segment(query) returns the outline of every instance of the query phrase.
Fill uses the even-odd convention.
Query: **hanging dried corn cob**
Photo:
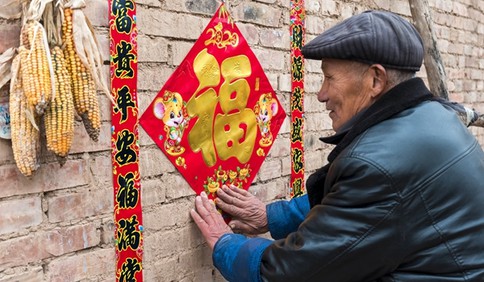
[[[71,87],[70,75],[67,69],[67,63],[64,57],[63,51],[60,46],[60,38],[61,14],[59,9],[54,9],[53,3],[49,3],[46,7],[43,17],[43,20],[47,34],[49,43],[54,46],[51,49],[52,62],[54,71],[56,91],[56,96],[47,109],[44,115],[44,121],[47,145],[48,149],[56,154],[61,165],[65,163],[67,156],[72,144],[74,129],[74,104]]]
[[[23,91],[22,84],[22,77],[19,73],[19,64],[21,64],[21,57],[17,54],[12,63],[12,77],[10,87],[10,111],[11,135],[14,158],[19,169],[24,176],[32,176],[39,166],[39,162],[37,157],[40,149],[40,133],[37,126],[38,120],[34,116],[33,111],[33,107],[29,105]],[[23,45],[19,49],[20,53],[25,51]]]
[[[96,91],[95,83],[90,71],[80,59],[75,46],[73,34],[72,9],[66,8],[64,11],[64,19],[62,27],[62,40],[65,45],[64,53],[67,64],[67,68],[71,77],[71,83],[74,102],[74,106],[78,114],[82,119],[87,132],[92,140],[97,141],[99,135],[101,122],[100,121],[100,114],[99,103]]]
[[[51,151],[55,153],[58,157],[65,158],[71,148],[74,130],[74,107],[70,81],[70,76],[67,70],[63,52],[59,46],[55,46],[52,50],[52,60],[54,67],[56,91],[56,96],[55,98],[47,109],[44,115],[45,130],[46,134],[47,148]],[[65,161],[61,159],[60,161],[62,166]]]
[[[22,85],[29,104],[34,107],[37,114],[41,115],[52,99],[55,92],[54,88],[52,64],[50,60],[50,53],[47,42],[44,28],[38,21],[30,20],[22,27],[21,38],[22,45],[26,48],[20,52]]]

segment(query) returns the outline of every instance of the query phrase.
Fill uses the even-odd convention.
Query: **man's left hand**
[[[215,244],[221,236],[227,233],[233,233],[229,226],[225,222],[221,214],[217,210],[212,200],[209,200],[205,192],[203,192],[195,198],[195,208],[190,211],[191,216],[202,233],[208,244],[213,251],[213,249]]]

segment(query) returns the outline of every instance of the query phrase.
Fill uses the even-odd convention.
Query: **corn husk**
[[[40,21],[44,12],[45,8],[48,4],[52,2],[52,0],[31,0],[30,4],[28,6],[27,10],[24,15],[25,21],[33,20],[38,21]]]
[[[15,48],[11,48],[7,49],[4,53],[0,55],[0,88],[2,88],[11,78],[11,66],[13,59],[17,53]]]
[[[94,30],[89,20],[85,15],[82,10],[85,6],[85,0],[71,0],[65,4],[65,8],[69,8],[72,9],[72,19],[74,43],[76,52],[84,66],[89,69],[97,88],[99,89],[110,99],[113,104],[115,104],[109,89],[105,75],[102,69],[103,63],[100,51],[99,50],[99,45],[95,36]]]

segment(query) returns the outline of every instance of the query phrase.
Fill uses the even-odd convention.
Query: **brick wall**
[[[53,156],[43,149],[41,170],[31,179],[27,179],[19,173],[13,160],[10,141],[0,140],[0,281],[110,281],[114,280],[113,214],[113,201],[110,165],[110,107],[107,99],[100,95],[103,125],[99,143],[90,141],[81,124],[76,124],[76,136],[71,155],[61,169]],[[145,239],[144,273],[145,281],[223,281],[219,273],[212,268],[210,252],[187,213],[193,205],[194,193],[145,132],[140,129],[141,154],[140,163]],[[139,104],[142,113],[194,43],[218,6],[219,0],[182,0],[178,1],[140,0],[138,4],[139,52]],[[484,5],[482,0],[430,0],[438,43],[449,79],[448,83],[453,101],[461,102],[484,113]],[[289,0],[231,0],[230,10],[242,32],[263,66],[286,111],[289,111],[290,76],[289,69]],[[308,61],[306,67],[306,126],[305,130],[306,168],[308,173],[321,166],[331,148],[320,143],[317,137],[330,134],[331,124],[323,105],[318,103],[315,95],[321,80],[320,64]],[[366,0],[352,1],[315,0],[307,1],[307,41],[340,20],[367,9],[389,9],[410,19],[410,9],[407,1]],[[287,120],[251,188],[265,203],[287,196],[290,170],[289,147],[289,125]],[[87,0],[86,13],[94,25],[106,64],[109,59],[106,0]],[[0,53],[9,47],[18,45],[19,21],[0,19]],[[484,129],[470,128],[472,132],[484,146]],[[5,88],[0,91],[1,96],[7,95]],[[424,69],[419,75],[425,77]]]

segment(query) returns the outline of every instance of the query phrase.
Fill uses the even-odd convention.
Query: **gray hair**
[[[414,71],[410,71],[394,69],[387,68],[386,70],[387,78],[387,83],[391,88],[403,82],[412,78],[416,77],[416,72]]]

